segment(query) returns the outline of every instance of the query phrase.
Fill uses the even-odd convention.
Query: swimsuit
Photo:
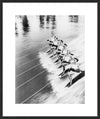
[[[61,44],[59,47],[59,50],[63,51],[61,50],[63,50],[63,46]]]
[[[71,59],[72,58],[68,55],[64,57],[64,61],[69,62]]]
[[[57,39],[55,42],[54,40],[54,45],[57,45],[58,43]]]
[[[66,55],[67,53],[67,49],[64,49],[62,52],[63,55]]]

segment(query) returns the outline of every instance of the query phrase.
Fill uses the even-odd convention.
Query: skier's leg
[[[69,77],[70,83],[70,87],[72,84],[72,74],[70,74]]]
[[[58,56],[57,54],[58,59],[57,57],[57,61],[56,59],[55,63],[59,61],[61,61],[61,55]]]
[[[65,62],[67,61],[63,62],[63,64],[61,65],[63,68],[63,72],[60,74],[59,75],[63,76],[64,74],[70,71],[70,68],[68,66],[66,70],[65,68],[68,64],[70,62]],[[59,65],[59,67],[60,67],[60,66]]]
[[[61,77],[64,73],[65,71],[65,67],[66,66],[62,65],[63,69],[63,73],[62,71],[58,76],[60,76],[61,74]]]
[[[71,68],[71,70],[77,73],[81,72],[83,71],[78,68],[77,69]]]
[[[65,65],[63,65],[63,75],[65,72]]]
[[[48,53],[52,51],[53,51],[53,45],[54,44],[50,43],[49,44],[50,49],[46,52]]]

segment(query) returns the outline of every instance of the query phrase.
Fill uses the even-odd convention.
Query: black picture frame
[[[97,40],[98,38],[97,43],[98,43],[97,46],[97,57],[98,55],[97,60],[98,58],[97,63],[97,84],[98,82],[97,86],[98,84],[97,91],[98,95],[97,100],[97,115],[98,115],[97,117],[93,116],[85,117],[87,116],[75,117],[77,116],[73,117],[69,116],[61,117],[62,116],[56,117],[51,116],[49,117],[41,117],[43,116],[39,117],[38,116],[34,117],[36,116],[30,117],[12,117],[14,116],[10,117],[6,117],[9,118],[24,118],[22,119],[27,118],[43,118],[41,119],[48,118],[62,118],[60,119],[65,118],[77,118],[75,119],[80,118],[78,119],[83,118],[97,118],[99,119],[100,117],[100,101],[99,103],[100,99],[100,88],[99,86],[100,82],[99,77],[100,79],[100,72],[99,74],[100,68],[100,63],[99,65],[100,56],[100,52],[99,54],[100,46],[99,48],[100,42],[99,40],[100,36],[99,34],[100,30],[100,1],[98,0],[1,0],[0,3],[0,40],[1,38],[0,43],[0,49],[1,47],[0,53],[1,51],[0,56],[0,69],[1,67],[0,74],[1,72],[0,79],[0,117],[3,118],[7,118],[3,116],[3,61],[4,63],[3,54],[3,3],[20,3],[18,2],[25,3],[31,3],[29,2],[35,3],[39,3],[43,2],[50,3],[54,2],[56,3],[60,2],[63,3],[61,2],[65,3],[63,2],[68,3],[66,2],[74,3],[72,2],[76,3],[80,2],[81,3],[97,3],[98,5],[98,10],[97,14],[98,18],[97,27],[98,25],[97,30]]]

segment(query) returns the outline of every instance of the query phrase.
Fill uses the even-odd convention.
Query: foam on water
[[[40,52],[39,55],[41,65],[46,69],[49,73],[47,77],[47,79],[50,83],[52,87],[53,91],[53,94],[50,94],[49,96],[44,103],[66,103],[70,104],[77,103],[83,103],[84,101],[84,96],[82,94],[84,91],[84,78],[75,83],[74,85],[69,88],[66,87],[65,89],[66,84],[70,81],[69,80],[67,77],[66,80],[61,80],[58,76],[58,74],[62,72],[62,70],[57,68],[58,66],[54,63],[52,62],[54,62],[52,58],[48,58],[50,57],[47,53],[43,52]]]

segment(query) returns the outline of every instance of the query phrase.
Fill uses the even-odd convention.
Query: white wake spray
[[[51,58],[50,57],[47,53],[43,52],[40,52],[39,54],[40,62],[44,69],[45,68],[49,73],[47,77],[47,79],[50,83],[52,87],[54,94],[56,94],[56,98],[54,95],[49,96],[47,100],[46,99],[45,103],[65,103],[69,104],[78,103],[84,103],[84,96],[82,94],[84,91],[84,78],[75,83],[74,85],[69,88],[66,87],[65,89],[66,84],[70,81],[69,80],[67,77],[66,80],[62,80],[58,77],[58,73],[59,75],[62,71],[62,69],[58,69],[57,67],[59,67],[53,62],[55,61]]]
[[[41,52],[39,53],[40,61],[40,62],[45,69],[48,69],[46,70],[50,73],[47,78],[47,79],[51,84],[53,91],[54,92],[56,92],[58,94],[62,93],[62,91],[66,88],[64,88],[68,81],[69,80],[62,81],[58,76],[62,71],[62,69],[59,69],[57,68],[58,66],[54,64],[54,60],[53,60],[49,58],[50,56],[43,52]]]

